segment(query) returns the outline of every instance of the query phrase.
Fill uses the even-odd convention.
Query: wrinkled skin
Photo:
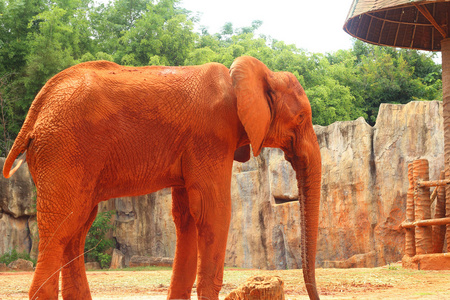
[[[173,206],[172,211],[177,233],[177,241],[173,272],[168,299],[189,299],[196,276],[198,299],[217,299],[222,283],[225,252],[231,212],[230,186],[233,160],[246,161],[250,156],[250,144],[256,157],[263,147],[280,147],[297,174],[302,228],[301,247],[304,277],[310,299],[319,299],[315,284],[315,260],[321,177],[321,158],[316,136],[313,130],[310,105],[303,89],[292,74],[284,72],[271,72],[262,62],[250,57],[241,57],[234,62],[230,69],[215,63],[189,67],[151,67],[131,68],[104,61],[83,63],[59,73],[46,84],[34,100],[24,124],[4,165],[4,177],[10,177],[12,164],[19,154],[26,152],[26,160],[37,188],[37,217],[40,237],[38,262],[29,294],[30,299],[57,299],[59,270],[62,277],[62,294],[64,299],[91,299],[84,266],[83,251],[86,234],[96,216],[98,203],[111,198],[147,194],[166,187],[172,187]]]

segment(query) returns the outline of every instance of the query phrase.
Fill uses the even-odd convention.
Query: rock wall
[[[400,260],[404,251],[404,233],[397,228],[404,218],[407,186],[407,163],[419,158],[427,158],[430,162],[430,178],[437,179],[439,172],[443,167],[443,142],[442,103],[437,101],[425,102],[414,102],[404,105],[383,104],[380,108],[376,125],[372,128],[361,118],[354,121],[338,122],[326,127],[314,126],[321,149],[323,170],[321,208],[317,258],[317,265],[324,267],[373,267]],[[294,172],[279,149],[264,149],[261,155],[244,164],[236,163],[233,168],[232,195],[232,217],[226,253],[226,265],[247,268],[281,269],[301,267],[298,191]],[[127,264],[133,255],[141,255],[157,257],[173,257],[175,249],[175,231],[171,216],[171,203],[170,190],[166,189],[150,195],[138,197],[112,199],[101,204],[101,210],[116,210],[114,236]],[[25,167],[21,169],[12,179],[0,179],[0,254],[15,248],[36,253],[37,241],[36,221],[34,216],[35,198],[31,179]]]
[[[19,252],[29,252],[32,256],[37,257],[37,244],[38,238],[36,216],[35,218],[36,196],[35,188],[31,176],[26,167],[21,167],[12,178],[6,179],[0,174],[0,255],[9,251],[15,248]],[[3,166],[4,158],[0,158],[0,165]]]
[[[128,197],[112,199],[103,203],[100,207],[100,211],[116,210],[115,223],[115,229],[113,235],[116,241],[117,247],[124,255],[124,262],[127,267],[131,258],[133,255],[157,257],[173,257],[175,252],[175,244],[176,240],[175,229],[171,213],[171,196],[170,189],[165,189],[155,193],[138,197]]]
[[[430,102],[412,102],[406,105],[383,104],[380,108],[376,124],[372,129],[362,118],[355,121],[335,123],[327,127],[318,128],[317,132],[323,161],[323,171],[320,231],[318,251],[318,259],[323,258],[323,265],[328,267],[377,266],[397,261],[402,257],[404,250],[404,233],[398,229],[398,225],[405,219],[406,193],[408,187],[407,172],[407,164],[418,158],[427,158],[430,163],[430,178],[437,179],[443,166],[443,140],[442,103],[437,101]]]

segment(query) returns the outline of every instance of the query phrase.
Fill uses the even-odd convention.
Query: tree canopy
[[[194,65],[212,62],[219,62],[229,67],[236,57],[248,55],[258,58],[274,71],[288,71],[293,73],[304,87],[312,106],[314,124],[327,125],[337,121],[351,120],[362,116],[371,124],[375,123],[380,103],[406,103],[412,100],[429,100],[442,99],[441,66],[435,63],[433,53],[374,46],[355,40],[352,49],[340,50],[333,53],[313,53],[257,33],[263,22],[256,20],[246,27],[235,29],[232,23],[225,23],[220,32],[210,33],[207,28],[199,26],[199,21],[193,13],[181,7],[178,0],[114,0],[106,4],[97,4],[92,0],[0,0],[0,156],[6,153],[19,130],[34,97],[48,79],[65,68],[81,62],[93,60],[109,60],[124,65],[142,66],[147,65]]]

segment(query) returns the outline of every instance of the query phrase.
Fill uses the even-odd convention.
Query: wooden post
[[[443,104],[443,115],[444,137],[444,157],[445,171],[446,179],[450,179],[450,39],[446,38],[441,41],[442,65],[442,74]],[[446,216],[449,217],[450,215],[450,187],[448,184],[446,187]],[[447,252],[450,252],[450,225],[447,225],[446,229],[447,235]]]
[[[413,173],[413,163],[408,163],[408,174],[409,186],[407,191],[406,214],[406,222],[414,222],[414,186],[415,188]],[[415,228],[406,228],[405,239],[405,254],[411,257],[416,254],[415,245]]]
[[[430,199],[430,187],[423,187],[419,188],[416,184],[415,189],[415,220],[425,220],[431,218]],[[427,254],[432,252],[432,244],[431,240],[432,236],[432,231],[430,226],[425,226],[423,227],[417,227],[415,230],[416,254]],[[422,180],[429,181],[429,167],[427,159],[421,159],[413,162],[413,175],[415,182]]]
[[[442,253],[444,243],[446,227],[441,225],[434,225],[432,228],[432,253]],[[437,186],[437,194],[435,212],[434,219],[439,219],[445,217],[445,187],[441,187]],[[445,172],[441,171],[439,180],[445,180]]]
[[[447,185],[445,191],[446,200],[445,201],[445,215],[446,217],[450,217],[450,185]],[[450,224],[447,224],[446,226],[446,230],[447,248],[447,252],[450,253]],[[446,178],[450,178],[450,171],[445,170]]]

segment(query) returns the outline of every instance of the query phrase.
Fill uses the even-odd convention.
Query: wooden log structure
[[[420,268],[427,265],[426,269],[447,269],[450,264],[450,257],[449,253],[442,253],[446,234],[447,234],[447,245],[450,244],[450,175],[448,171],[441,171],[439,180],[433,181],[429,181],[429,169],[427,160],[421,159],[408,164],[408,177],[409,185],[407,193],[406,206],[406,217],[405,221],[401,223],[399,227],[405,229],[405,255],[402,260],[403,266],[409,268]],[[436,198],[435,214],[431,220],[431,205]],[[436,186],[430,198],[430,187]],[[450,252],[450,246],[448,246],[447,252]]]
[[[450,80],[447,79],[450,78],[450,38],[446,38],[441,41],[442,61],[442,76],[448,80],[442,80],[443,84],[442,86],[443,92],[443,113],[444,135],[444,155],[445,173],[446,179],[450,179]],[[450,185],[446,185],[446,217],[450,217]],[[447,252],[450,252],[450,225],[447,225],[446,229],[447,243]]]
[[[418,181],[417,184],[418,187],[431,187],[435,186],[437,187],[441,186],[445,186],[450,183],[450,180],[446,179],[445,180],[427,181]]]
[[[444,189],[445,191],[445,187],[441,186],[439,186],[435,188],[432,193],[430,199],[431,197],[431,205],[432,205],[436,198],[439,190]]]
[[[445,201],[445,211],[446,211],[445,215],[446,217],[450,217],[450,185],[447,185],[445,191],[446,198]],[[447,224],[446,226],[447,252],[450,253],[450,224]],[[450,178],[450,170],[446,170],[445,173],[446,178]]]
[[[400,228],[413,228],[417,226],[418,227],[431,226],[435,225],[440,226],[450,224],[450,217],[446,217],[444,218],[439,218],[424,220],[419,220],[411,222],[409,222],[405,221],[400,224]],[[440,253],[443,251],[439,252]]]
[[[413,165],[411,162],[408,166],[408,173],[409,185],[407,193],[406,214],[406,222],[414,222],[414,186],[415,188],[413,173]],[[416,254],[415,243],[415,230],[414,226],[412,227],[406,227],[405,240],[405,254],[411,257]]]
[[[430,189],[428,186],[420,187],[416,184],[414,192],[414,198],[415,220],[424,220],[431,219],[430,196]],[[415,228],[415,238],[416,254],[427,254],[432,252],[432,240],[431,242],[432,232],[431,227],[427,226],[423,226]],[[420,181],[420,180],[427,181],[429,180],[429,167],[428,160],[424,159],[420,159],[413,162],[413,176],[416,183]]]
[[[450,224],[450,220],[448,223],[442,224],[432,224],[432,253],[442,253],[444,244],[446,227],[445,225]],[[436,197],[436,202],[434,219],[441,219],[445,217],[445,189],[444,185],[439,187],[436,187],[435,191]],[[441,181],[445,179],[445,171],[441,171],[440,176]],[[432,195],[431,202],[435,201],[434,200]]]

